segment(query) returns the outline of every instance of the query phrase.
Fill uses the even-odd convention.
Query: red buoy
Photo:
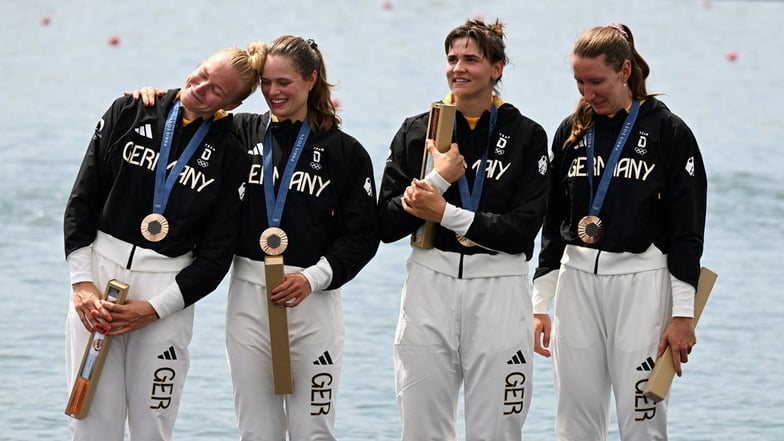
[[[116,35],[111,35],[108,39],[108,44],[112,46],[115,46],[119,44],[120,42],[120,40],[118,36]]]
[[[736,60],[738,56],[736,52],[735,51],[731,51],[727,53],[726,58],[728,61],[732,62],[736,61]]]

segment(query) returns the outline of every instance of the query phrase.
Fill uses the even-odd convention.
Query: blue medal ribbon
[[[490,110],[490,118],[488,140],[487,144],[479,164],[474,181],[473,188],[469,192],[468,182],[465,174],[459,178],[458,183],[461,199],[462,207],[468,210],[475,212],[478,208],[486,174],[486,164],[490,148],[490,144],[496,123],[498,112],[496,105],[493,103]],[[453,131],[456,140],[456,121]]]
[[[167,116],[156,169],[153,206],[153,213],[164,214],[171,192],[180,174],[209,130],[212,122],[212,118],[207,119],[202,122],[171,170],[167,177],[166,172],[173,136],[178,114],[180,102],[178,98],[174,103]]]
[[[278,227],[281,221],[283,209],[289,188],[290,181],[297,163],[310,133],[310,127],[307,117],[303,122],[298,134],[296,141],[289,155],[283,175],[280,181],[280,186],[276,197],[274,188],[273,177],[273,172],[272,137],[269,128],[272,117],[267,124],[263,144],[263,182],[268,224],[269,227]]]
[[[637,117],[640,105],[639,101],[634,100],[631,109],[617,138],[610,156],[603,172],[595,196],[593,188],[594,164],[594,125],[589,128],[586,135],[586,143],[587,177],[590,191],[589,202],[589,215],[598,216],[608,189],[610,181],[615,167]]]

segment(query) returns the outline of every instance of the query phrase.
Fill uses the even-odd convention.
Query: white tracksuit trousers
[[[192,336],[194,308],[191,306],[130,333],[112,339],[88,416],[82,420],[70,420],[70,427],[73,441],[122,441],[127,423],[131,441],[163,441],[171,439],[190,360],[188,347]],[[92,247],[92,272],[96,286],[103,292],[110,279],[114,278],[130,285],[128,299],[148,299],[168,286],[179,271],[190,263],[190,256],[171,258],[140,248],[136,249],[132,270],[124,269],[132,245],[100,233]],[[66,321],[66,370],[69,395],[73,386],[90,335],[79,319],[71,301]]]
[[[557,403],[556,429],[558,441],[605,441],[608,431],[610,392],[614,393],[619,430],[623,441],[641,441],[666,440],[667,400],[656,404],[642,395],[655,361],[659,339],[670,320],[672,307],[670,275],[666,267],[666,256],[659,254],[656,262],[630,262],[628,253],[601,253],[602,259],[617,259],[617,264],[606,266],[614,273],[593,273],[598,257],[596,250],[578,249],[583,247],[567,247],[567,255],[559,273],[555,297],[553,335],[553,357]]]
[[[230,286],[226,316],[226,342],[239,429],[242,441],[285,441],[287,432],[290,440],[334,440],[335,407],[342,365],[344,338],[344,324],[339,290],[313,292],[300,304],[287,310],[294,392],[289,395],[274,395],[269,335],[268,311],[263,263],[240,257],[235,257]],[[300,271],[298,267],[285,267],[285,273]]]
[[[395,340],[395,367],[398,402],[403,422],[402,439],[407,441],[456,440],[458,394],[462,383],[464,390],[465,418],[465,439],[472,441],[521,440],[523,425],[531,403],[533,360],[532,306],[530,297],[525,256],[464,256],[465,272],[472,273],[470,278],[458,278],[439,270],[449,267],[461,257],[456,253],[446,253],[435,250],[414,250],[408,265],[408,275],[403,288],[399,320]],[[500,273],[518,273],[513,275],[496,275]]]

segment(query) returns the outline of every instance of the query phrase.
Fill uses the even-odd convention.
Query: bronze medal
[[[604,227],[601,219],[596,216],[588,215],[579,220],[577,231],[579,237],[585,244],[594,244],[599,242],[602,238],[604,234]]]
[[[262,250],[268,255],[274,256],[282,254],[286,250],[288,243],[288,237],[282,229],[275,227],[270,227],[262,232],[259,243]]]
[[[167,236],[169,229],[169,225],[167,219],[162,215],[158,213],[153,213],[145,216],[141,224],[141,232],[144,238],[152,242],[158,242],[162,240]]]
[[[456,238],[457,240],[462,246],[467,247],[473,247],[477,244],[463,236],[459,235],[456,234]]]

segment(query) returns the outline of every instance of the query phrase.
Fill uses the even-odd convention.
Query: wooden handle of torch
[[[645,388],[643,395],[655,402],[659,402],[665,398],[670,388],[675,375],[675,370],[673,366],[673,357],[671,348],[667,347],[665,351],[656,361],[655,366]],[[694,315],[694,325],[696,326],[717,278],[717,274],[706,268],[702,268],[700,274],[695,298]]]
[[[267,297],[271,352],[273,372],[274,394],[293,394],[293,384],[287,314],[287,306],[275,304],[270,300],[272,290],[284,281],[284,264],[282,256],[265,256],[265,274]]]

